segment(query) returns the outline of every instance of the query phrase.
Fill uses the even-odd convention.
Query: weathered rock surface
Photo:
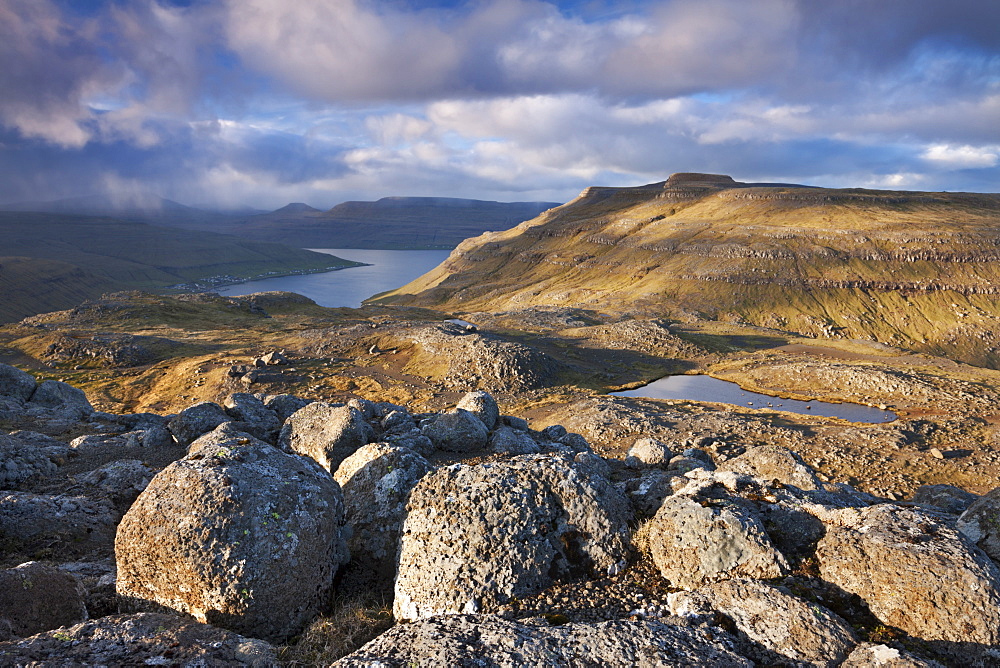
[[[597,624],[569,624],[551,627],[546,623],[519,623],[492,616],[463,614],[440,616],[405,625],[399,625],[333,665],[344,667],[364,667],[407,668],[411,666],[491,666],[497,668],[520,668],[524,666],[604,666],[609,668],[660,667],[749,668],[755,664],[734,653],[725,635],[706,628],[694,628],[653,621],[616,620]]]
[[[493,430],[499,421],[500,417],[499,409],[495,400],[490,394],[484,391],[477,391],[466,394],[457,404],[456,408],[467,410],[481,420],[488,430]]]
[[[766,480],[776,480],[785,485],[791,485],[803,490],[816,490],[822,488],[822,484],[811,467],[806,464],[799,455],[783,447],[765,445],[750,448],[744,453],[722,464],[718,470],[738,472]]]
[[[241,666],[267,667],[277,665],[275,648],[262,640],[247,638],[225,630],[166,614],[141,613],[132,615],[118,614],[50,631],[17,641],[0,643],[0,664],[15,666],[122,666],[126,665]]]
[[[235,393],[230,395],[224,400],[225,412],[232,417],[243,430],[268,443],[274,443],[282,424],[276,412],[267,406],[256,395],[245,393]]]
[[[461,453],[482,450],[486,447],[488,440],[488,430],[481,420],[472,413],[461,408],[457,408],[446,413],[440,414],[421,428],[422,433],[430,439],[436,448],[444,451]]]
[[[0,397],[8,397],[22,403],[28,401],[35,390],[37,385],[35,378],[26,372],[10,365],[0,363]]]
[[[626,466],[633,468],[653,467],[666,468],[673,456],[667,444],[657,439],[647,437],[636,440],[629,450],[625,459]]]
[[[527,433],[502,424],[489,435],[489,449],[495,453],[513,455],[534,454],[541,451],[539,444]]]
[[[841,665],[841,668],[944,668],[944,666],[936,661],[920,658],[906,651],[880,644],[864,643],[856,648]]]
[[[705,596],[713,607],[731,618],[739,630],[752,640],[784,657],[818,666],[839,666],[858,642],[849,624],[830,610],[814,603],[808,603],[767,584],[751,580],[728,580],[703,587],[696,592]]]
[[[118,593],[140,608],[153,604],[186,613],[202,621],[264,639],[283,640],[296,633],[325,606],[338,565],[347,561],[347,551],[340,534],[343,521],[343,500],[338,484],[311,460],[284,453],[247,435],[221,438],[208,434],[203,443],[194,442],[190,455],[170,465],[156,476],[121,521],[115,543]]]
[[[92,414],[95,411],[83,391],[60,381],[46,380],[38,385],[27,404],[29,408],[43,409],[56,412],[69,419],[82,419]]]
[[[65,444],[40,434],[20,431],[8,435],[0,433],[0,489],[15,489],[23,482],[55,473],[60,463],[64,461],[67,451]]]
[[[444,613],[487,611],[514,598],[534,594],[561,579],[604,573],[618,565],[628,554],[629,503],[607,480],[564,456],[528,455],[505,462],[471,466],[455,465],[440,469],[424,477],[412,490],[403,527],[393,614],[402,621]]]
[[[676,495],[667,497],[651,521],[648,535],[651,555],[662,575],[678,587],[689,589],[714,581],[733,578],[767,579],[781,576],[789,570],[786,559],[773,545],[754,509],[726,496],[710,497],[686,495],[682,491]]]
[[[638,514],[645,517],[649,517],[655,515],[663,503],[664,499],[674,493],[676,485],[682,485],[681,481],[686,482],[684,478],[676,473],[663,471],[658,469],[650,469],[642,472],[639,477],[630,479],[620,485],[623,489]]]
[[[33,556],[40,550],[46,554],[57,554],[62,558],[109,552],[114,538],[116,513],[108,502],[99,502],[80,496],[58,495],[43,495],[24,492],[0,493],[0,534],[10,548]]]
[[[917,488],[911,498],[912,502],[951,514],[960,515],[979,498],[979,496],[953,486],[944,484],[924,485]]]
[[[128,509],[138,496],[146,487],[156,473],[138,460],[116,460],[79,477],[79,481],[96,487],[108,495],[118,510],[123,513]]]
[[[390,578],[394,578],[401,527],[410,492],[419,480],[431,470],[430,464],[422,457],[408,448],[381,443],[373,443],[362,447],[343,461],[334,474],[343,491],[347,523],[353,532],[348,544],[353,561]]]
[[[39,562],[28,562],[11,569],[0,571],[0,640],[11,639],[4,636],[5,632],[13,636],[22,637],[82,621],[87,618],[83,589],[73,576],[50,565]]]
[[[879,619],[924,640],[993,645],[1000,643],[1000,571],[980,550],[969,543],[944,521],[927,513],[890,504],[881,504],[866,508],[835,511],[825,518],[826,534],[818,543],[816,554],[821,575],[825,580],[861,597]]]
[[[212,402],[199,402],[183,410],[168,420],[168,428],[177,442],[182,445],[188,445],[200,436],[213,430],[221,424],[233,420],[222,407]]]
[[[281,430],[277,444],[286,451],[304,455],[311,458],[332,473],[338,468],[342,461],[362,446],[374,440],[376,434],[359,410],[349,406],[336,406],[321,402],[314,402],[299,410],[287,420]]]
[[[957,527],[960,532],[986,552],[996,562],[1000,562],[1000,486],[975,501],[962,513],[957,522]]]

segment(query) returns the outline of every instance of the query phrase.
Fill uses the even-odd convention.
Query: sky
[[[0,203],[102,194],[126,202],[150,193],[202,207],[273,209],[295,200],[325,209],[341,201],[399,195],[464,197],[504,201],[568,201],[588,185],[636,185],[665,180],[672,172],[721,172],[742,181],[775,181],[834,187],[999,192],[1000,181],[1000,1],[994,0],[469,0],[0,0]]]

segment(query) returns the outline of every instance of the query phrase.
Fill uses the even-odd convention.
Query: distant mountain
[[[1000,194],[946,193],[813,188],[793,185],[739,183],[726,176],[678,173],[664,182],[629,188],[591,187],[571,202],[509,230],[467,240],[439,267],[377,301],[463,312],[512,310],[533,305],[577,306],[606,312],[639,313],[682,320],[702,319],[751,324],[818,337],[873,340],[1000,369]]]
[[[0,302],[0,322],[8,322],[48,310],[68,308],[110,290],[161,288],[177,284],[204,283],[208,285],[265,275],[314,271],[357,264],[333,256],[273,243],[250,240],[210,232],[161,227],[106,217],[32,212],[0,212],[0,288],[4,297]]]
[[[501,202],[439,197],[388,197],[375,201],[351,201],[342,203],[324,212],[300,203],[290,204],[276,211],[227,223],[224,230],[245,238],[273,241],[310,248],[452,248],[465,239],[485,232],[506,230],[559,204],[548,202]]]

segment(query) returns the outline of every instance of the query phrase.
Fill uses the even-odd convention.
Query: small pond
[[[779,398],[742,389],[738,384],[703,375],[676,375],[662,378],[637,389],[610,393],[615,396],[658,399],[690,400],[733,404],[755,409],[774,410],[839,418],[853,422],[874,423],[892,422],[897,416],[889,411],[853,403],[830,403],[817,400],[805,401]]]

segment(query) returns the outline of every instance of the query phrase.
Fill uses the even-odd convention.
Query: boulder
[[[478,417],[488,430],[493,430],[497,425],[500,419],[500,413],[496,400],[488,393],[484,391],[476,391],[467,394],[457,403],[457,408],[466,410]]]
[[[586,575],[599,576],[618,569],[628,554],[628,524],[632,516],[627,501],[609,482],[566,456],[526,455],[504,462],[475,465],[451,465],[424,476],[411,492],[403,528],[393,610],[397,620],[410,620],[446,613],[488,611],[515,598],[534,595],[560,580]]]
[[[67,451],[65,444],[40,434],[29,432],[15,432],[10,435],[0,434],[0,489],[14,489],[23,482],[55,473],[59,465],[65,458]],[[51,440],[52,446],[38,445]]]
[[[329,474],[307,458],[286,454],[248,435],[224,434],[207,435],[192,445],[192,452],[157,474],[122,519],[115,542],[118,593],[138,609],[168,608],[192,615],[195,619],[254,637],[282,641],[295,634],[327,604],[337,567],[349,559],[341,533],[344,511],[341,490]]]
[[[110,553],[114,537],[117,514],[109,503],[96,501],[80,496],[35,494],[24,492],[0,493],[0,533],[7,549],[42,558],[57,553],[61,559]]]
[[[206,401],[197,403],[183,410],[169,419],[168,428],[177,443],[184,446],[188,445],[200,436],[213,430],[221,424],[233,420],[222,407],[215,403]]]
[[[982,549],[996,562],[1000,562],[1000,488],[996,488],[985,495],[975,500],[959,517],[956,525],[959,531]]]
[[[100,490],[110,498],[119,512],[124,513],[146,487],[155,474],[153,470],[147,467],[140,460],[129,459],[114,461],[79,477],[78,482],[92,485]]]
[[[783,447],[771,445],[762,445],[749,448],[742,454],[723,463],[718,470],[739,472],[769,481],[775,480],[785,485],[791,485],[803,490],[813,490],[822,489],[822,484],[811,467],[806,464],[799,455]]]
[[[0,397],[7,397],[21,403],[28,401],[35,390],[37,385],[35,378],[29,374],[15,367],[5,364],[0,363]]]
[[[541,449],[537,442],[527,433],[502,425],[495,429],[489,437],[489,449],[497,454],[518,455],[539,453]]]
[[[907,651],[882,644],[864,643],[854,649],[841,666],[841,668],[945,668],[942,664],[936,661],[920,658]]]
[[[38,562],[28,562],[11,569],[0,571],[0,629],[7,627],[14,636],[23,637],[85,620],[87,616],[83,589],[73,576],[50,565]]]
[[[977,495],[947,484],[938,484],[934,485],[922,485],[914,491],[911,501],[917,504],[951,514],[960,515],[980,497]]]
[[[751,580],[730,580],[711,584],[696,591],[706,597],[711,606],[731,619],[737,628],[751,640],[783,657],[815,666],[831,667],[840,665],[858,642],[850,625],[840,617],[821,605],[809,603],[767,584]]]
[[[417,427],[416,423],[407,411],[391,410],[383,416],[380,422],[380,426],[385,434],[403,434],[409,432]]]
[[[83,391],[60,381],[46,380],[37,386],[28,403],[28,407],[45,409],[56,412],[68,419],[84,419],[95,411]]]
[[[486,448],[488,440],[488,430],[481,420],[470,412],[460,408],[438,415],[433,419],[421,427],[422,433],[430,439],[436,448],[444,451],[464,453],[482,450]]]
[[[625,461],[626,466],[637,469],[647,467],[667,468],[673,456],[667,444],[657,439],[648,437],[637,439],[628,452]]]
[[[638,514],[644,517],[650,517],[656,514],[660,508],[665,498],[674,493],[675,481],[687,481],[681,476],[672,472],[668,472],[657,469],[649,469],[642,472],[641,476],[622,482],[621,486]]]
[[[238,422],[243,431],[269,443],[274,443],[282,424],[276,412],[268,407],[255,395],[247,393],[235,393],[230,395],[224,400],[225,411],[232,419]]]
[[[245,637],[211,626],[167,614],[142,613],[138,614],[117,614],[42,633],[17,641],[0,643],[0,664],[14,666],[142,666],[155,665],[234,667],[251,666],[261,668],[278,665],[276,650],[264,641]]]
[[[882,621],[923,640],[992,645],[1000,643],[1000,572],[984,553],[969,543],[945,521],[924,511],[903,508],[892,504],[882,504],[865,508],[834,511],[825,519],[826,533],[817,545],[816,556],[822,578],[865,600],[873,614]]]
[[[276,413],[281,423],[284,423],[289,417],[302,408],[308,405],[312,401],[289,394],[280,394],[278,395],[259,395],[264,405]]]
[[[358,409],[347,406],[336,406],[321,402],[314,402],[299,410],[287,420],[281,430],[277,444],[285,450],[310,457],[332,473],[344,459],[375,438],[374,431]]]
[[[343,461],[334,474],[334,478],[342,487],[347,522],[353,532],[348,544],[353,561],[390,578],[394,578],[401,527],[411,489],[431,468],[430,464],[422,457],[408,448],[382,443],[373,443],[362,447]]]
[[[493,668],[520,668],[524,666],[600,666],[608,668],[631,668],[636,666],[724,668],[749,668],[755,664],[733,652],[731,641],[724,633],[711,628],[695,628],[649,620],[615,620],[593,624],[580,623],[551,626],[546,622],[514,621],[486,615],[459,614],[433,617],[410,624],[398,625],[333,665],[342,668],[355,668],[425,666],[489,666]]]

